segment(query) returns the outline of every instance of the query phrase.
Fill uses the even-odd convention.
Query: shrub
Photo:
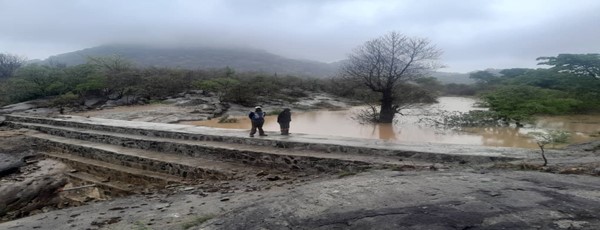
[[[556,145],[555,144],[567,143],[570,137],[570,133],[560,130],[550,130],[546,132],[529,132],[528,135],[534,138],[537,144],[541,151],[541,155],[544,161],[543,167],[544,166],[546,166],[548,162],[546,157],[545,154],[545,146],[548,144]]]

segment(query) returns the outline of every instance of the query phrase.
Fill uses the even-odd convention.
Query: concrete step
[[[15,115],[6,115],[6,122],[13,124],[17,122],[43,124],[64,127],[68,127],[150,137],[157,137],[181,140],[208,141],[247,145],[252,146],[266,146],[297,150],[308,150],[326,154],[337,153],[345,155],[350,154],[360,154],[372,156],[395,156],[410,160],[444,163],[452,162],[469,163],[486,163],[498,161],[509,161],[538,156],[533,150],[526,149],[446,144],[408,143],[401,143],[378,140],[315,135],[297,134],[290,136],[273,135],[266,137],[249,138],[247,131],[223,129],[174,124],[165,124],[145,122],[116,120],[73,116],[46,117],[46,118]]]
[[[170,175],[150,171],[131,168],[119,165],[112,164],[105,162],[68,154],[47,151],[43,153],[48,157],[64,162],[74,169],[85,173],[103,177],[102,181],[108,182],[111,181],[118,181],[130,184],[149,187],[162,188],[169,184],[185,183],[180,178]]]
[[[136,193],[141,190],[136,186],[131,184],[125,183],[118,181],[106,181],[105,178],[100,178],[91,174],[83,172],[75,171],[77,172],[70,172],[65,174],[69,177],[71,183],[77,186],[93,184],[101,190],[101,196],[106,197],[117,197],[124,196]]]
[[[12,122],[13,126],[31,129],[58,136],[126,147],[161,152],[160,158],[168,155],[189,156],[195,159],[199,158],[210,159],[217,161],[227,161],[233,163],[239,162],[255,166],[310,171],[355,171],[371,167],[401,167],[407,165],[418,167],[428,167],[432,163],[417,161],[401,161],[401,157],[376,155],[356,154],[326,153],[315,151],[290,149],[265,146],[257,146],[232,143],[209,141],[195,141],[165,138],[150,137],[144,136],[82,129],[78,128],[59,127],[51,125],[16,122]]]
[[[33,137],[36,143],[62,150],[62,152],[88,159],[96,160],[126,167],[152,171],[176,176],[187,179],[232,179],[238,174],[243,174],[252,168],[239,164],[221,162],[208,159],[196,158],[182,155],[170,154],[147,150],[129,148],[116,145],[100,143],[62,137],[41,133],[29,133],[28,136]]]

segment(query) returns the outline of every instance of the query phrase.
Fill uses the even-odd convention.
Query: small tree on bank
[[[543,166],[547,166],[548,161],[546,157],[545,156],[545,146],[549,144],[555,145],[556,144],[567,143],[571,135],[567,132],[559,130],[551,130],[545,133],[543,132],[531,132],[527,134],[531,136],[535,139],[535,140],[537,144],[541,151],[542,159],[543,157],[544,162]]]
[[[436,61],[440,56],[442,52],[433,45],[426,39],[422,38],[408,37],[402,34],[396,32],[392,32],[385,35],[367,42],[361,46],[355,49],[353,53],[349,55],[347,63],[341,69],[343,79],[349,81],[358,82],[381,96],[379,113],[377,122],[384,123],[392,123],[395,115],[405,106],[407,100],[399,100],[403,95],[407,95],[407,92],[403,92],[404,89],[410,89],[410,87],[400,87],[410,81],[424,76],[426,73],[439,67]]]

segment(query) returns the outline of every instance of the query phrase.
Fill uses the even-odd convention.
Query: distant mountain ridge
[[[235,48],[212,48],[202,47],[168,48],[134,45],[104,45],[52,56],[42,62],[48,62],[63,63],[69,65],[83,64],[87,61],[87,57],[92,56],[105,56],[118,55],[131,61],[138,66],[146,66],[167,67],[191,69],[223,68],[228,66],[240,72],[251,71],[282,74],[290,74],[302,76],[310,76],[325,77],[333,75],[337,70],[334,65],[315,61],[299,60],[287,58],[260,50]]]
[[[103,45],[71,52],[55,55],[48,58],[40,63],[62,63],[68,65],[76,65],[86,63],[89,56],[105,56],[118,55],[142,67],[154,66],[159,67],[167,67],[189,69],[201,69],[230,67],[239,72],[253,71],[274,74],[321,77],[330,77],[335,75],[345,60],[331,63],[325,63],[316,61],[292,59],[284,57],[261,50],[240,48],[179,47],[157,47],[138,45]],[[452,83],[472,83],[467,74],[440,72],[435,72],[431,74],[445,84]]]

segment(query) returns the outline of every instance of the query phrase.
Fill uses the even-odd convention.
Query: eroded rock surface
[[[267,195],[253,202],[241,206],[226,214],[211,220],[197,229],[261,229],[265,227],[273,229],[596,229],[600,228],[600,181],[597,177],[560,175],[535,172],[482,171],[484,172],[407,173],[393,172],[374,172],[354,177],[312,184],[283,193]]]
[[[286,186],[269,190],[241,193],[202,194],[195,188],[183,188],[179,193],[171,195],[150,195],[129,197],[41,214],[1,224],[0,228],[29,229],[42,226],[51,230],[66,226],[71,229],[97,229],[100,223],[104,229],[159,229],[189,227],[193,229],[600,229],[600,181],[597,177],[574,175],[564,175],[536,172],[499,170],[495,171],[467,170],[446,172],[408,172],[374,171],[341,178],[327,178],[296,186]]]
[[[59,191],[63,186],[67,184],[67,180],[62,174],[66,170],[66,166],[59,162],[51,160],[43,160],[35,163],[37,168],[30,172],[0,183],[0,218],[4,220],[8,220],[29,215],[30,213],[42,208],[60,205],[61,200],[59,196]]]

